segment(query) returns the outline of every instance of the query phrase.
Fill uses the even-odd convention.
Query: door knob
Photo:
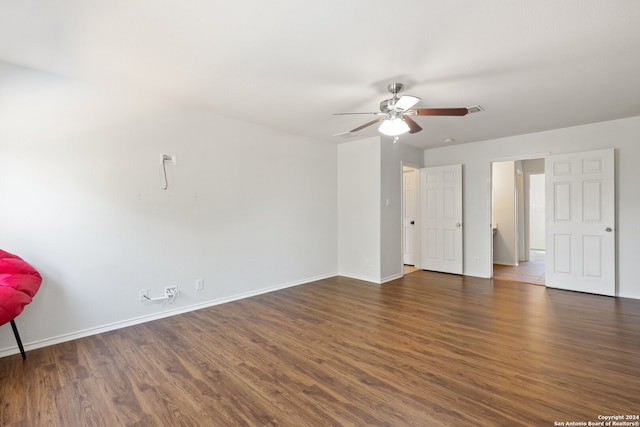
[[[461,227],[461,223],[456,223],[456,227]]]
[[[605,229],[606,232],[611,232],[612,230],[612,228],[608,227],[606,228]]]
[[[410,221],[410,224],[413,225],[415,224],[415,221],[411,220],[413,221]]]

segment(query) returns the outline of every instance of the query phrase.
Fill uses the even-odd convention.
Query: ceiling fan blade
[[[421,99],[417,97],[406,95],[402,96],[398,100],[395,104],[395,109],[400,111],[404,111],[407,110],[412,107],[420,101]]]
[[[404,116],[403,119],[406,122],[410,129],[409,132],[411,134],[416,133],[422,130],[422,129],[414,120],[407,116]]]
[[[367,127],[379,122],[385,118],[383,117],[381,117],[373,120],[349,131],[350,133],[357,132]]]
[[[468,112],[468,108],[424,108],[422,109],[411,110],[410,114],[415,111],[414,115],[423,116],[465,116]]]
[[[386,113],[376,112],[344,112],[342,113],[333,113],[333,115],[382,115]]]

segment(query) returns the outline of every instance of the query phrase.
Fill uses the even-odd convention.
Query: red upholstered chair
[[[14,320],[23,310],[25,305],[29,304],[41,285],[42,279],[41,275],[30,265],[19,257],[9,253],[0,249],[0,326],[10,321],[19,348],[23,359],[27,358]]]

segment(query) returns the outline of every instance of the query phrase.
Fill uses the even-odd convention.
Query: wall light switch
[[[203,290],[204,286],[204,280],[202,279],[197,279],[196,282],[196,290]]]

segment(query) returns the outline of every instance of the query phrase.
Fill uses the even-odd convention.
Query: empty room
[[[635,0],[449,1],[237,2],[0,0],[0,426],[579,426],[640,426],[640,281],[635,267],[640,257],[640,166],[640,2]]]

